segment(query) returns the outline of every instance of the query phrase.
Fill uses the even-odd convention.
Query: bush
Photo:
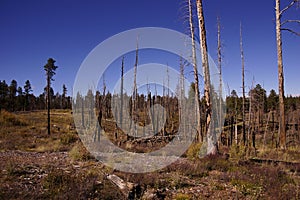
[[[92,158],[92,156],[90,154],[85,148],[82,144],[83,143],[76,143],[73,147],[69,152],[69,156],[75,161],[84,161]]]
[[[189,148],[186,153],[187,158],[191,160],[195,160],[195,159],[199,158],[199,152],[202,145],[202,143],[192,143],[192,144]]]
[[[65,133],[67,134],[63,134],[60,136],[60,140],[61,144],[66,145],[68,145],[77,141],[78,139],[76,135],[71,133]]]
[[[176,200],[188,200],[192,198],[187,194],[178,193],[175,197]]]

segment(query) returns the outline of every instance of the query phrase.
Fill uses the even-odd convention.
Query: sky
[[[35,0],[22,1],[18,0],[0,0],[0,80],[5,80],[9,84],[13,79],[17,80],[19,86],[24,86],[25,81],[29,79],[32,85],[34,94],[41,94],[46,84],[45,73],[43,67],[46,63],[48,58],[54,58],[58,67],[52,86],[55,92],[61,93],[63,83],[67,86],[69,95],[71,95],[73,85],[78,69],[86,57],[97,45],[113,35],[130,29],[144,27],[160,27],[172,29],[184,33],[188,33],[188,24],[184,21],[187,14],[183,0],[118,0],[114,1],[94,0],[81,1],[77,0],[45,0],[41,1]],[[203,0],[206,24],[209,54],[215,61],[217,56],[217,15],[221,20],[221,29],[223,61],[223,79],[226,90],[236,90],[241,96],[241,64],[239,40],[239,32],[240,24],[242,22],[246,77],[246,92],[254,85],[260,83],[268,92],[274,88],[276,92],[278,87],[277,61],[275,31],[275,1],[269,0],[254,0],[250,1],[242,0]],[[283,56],[285,80],[285,95],[300,95],[299,79],[300,71],[300,38],[288,32],[283,32]],[[286,12],[282,19],[300,19],[300,10],[295,7]],[[292,24],[288,27],[300,31],[300,26]],[[111,75],[119,76],[119,68]],[[156,58],[142,58],[146,62]],[[132,62],[127,61],[127,71]],[[284,7],[288,1],[282,1]]]

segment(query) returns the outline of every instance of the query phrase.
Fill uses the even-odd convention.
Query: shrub
[[[85,148],[82,144],[83,143],[76,143],[73,147],[69,152],[69,156],[75,161],[84,161],[89,159],[92,158],[90,154]]]
[[[186,194],[178,193],[175,197],[176,200],[187,200],[191,199],[190,195]]]
[[[198,158],[199,156],[199,152],[202,145],[202,143],[192,143],[192,144],[189,148],[186,153],[187,158],[191,160],[194,160]]]
[[[76,135],[71,133],[67,133],[65,134],[61,134],[60,139],[61,144],[66,145],[68,145],[77,141],[78,139]]]

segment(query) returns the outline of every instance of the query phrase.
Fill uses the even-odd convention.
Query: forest
[[[245,60],[242,22],[239,27],[239,43],[241,63],[241,92],[228,89],[225,95],[223,79],[223,52],[221,24],[223,18],[217,17],[217,74],[213,74],[209,59],[205,12],[202,0],[184,0],[185,20],[191,42],[190,46],[191,59],[189,69],[183,64],[181,56],[178,64],[180,72],[175,92],[169,89],[169,76],[159,92],[156,84],[146,86],[143,90],[139,90],[137,80],[139,76],[139,61],[142,57],[137,39],[133,66],[132,91],[125,91],[124,86],[124,55],[118,66],[120,85],[117,92],[108,90],[104,79],[98,79],[103,81],[102,89],[90,87],[85,93],[78,92],[71,95],[64,83],[61,88],[61,93],[52,88],[57,67],[53,58],[49,58],[46,64],[39,69],[44,72],[46,85],[42,94],[35,94],[30,80],[26,80],[23,86],[15,80],[0,80],[0,199],[178,199],[300,199],[300,96],[285,95],[283,66],[284,61],[282,33],[286,31],[295,35],[300,35],[295,30],[284,27],[290,23],[298,24],[299,20],[283,19],[287,11],[299,5],[299,0],[292,0],[284,7],[279,0],[275,0],[275,25],[277,61],[274,71],[278,72],[278,84],[269,91],[265,90],[263,84],[255,82],[247,89],[245,85]],[[184,79],[191,69],[193,80],[189,86],[184,85]],[[177,145],[185,142],[190,145],[182,151]],[[219,77],[217,85],[212,84],[212,75]],[[168,159],[172,160],[168,165],[159,165]],[[171,159],[179,154],[175,161]],[[162,148],[167,150],[159,152]],[[156,159],[160,160],[153,164]]]

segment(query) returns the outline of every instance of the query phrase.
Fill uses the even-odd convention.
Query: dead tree
[[[243,44],[242,37],[242,26],[240,23],[240,49],[241,53],[242,71],[242,132],[243,144],[246,145],[246,136],[245,119],[245,73],[244,56]]]
[[[212,109],[211,90],[210,73],[208,59],[207,42],[206,37],[206,33],[204,17],[203,10],[202,0],[197,0],[196,3],[197,3],[198,21],[199,28],[200,44],[202,62],[202,66],[204,74],[204,93],[206,108],[206,131],[205,131],[207,135],[207,153],[208,155],[212,155],[217,154],[218,151],[217,142],[215,131],[213,126],[214,124],[215,123],[211,123],[212,117]]]
[[[299,36],[300,36],[300,33],[298,33],[288,28],[282,28],[282,25],[284,25],[287,23],[293,22],[300,23],[300,20],[287,20],[283,22],[281,22],[282,14],[292,7],[295,3],[299,2],[299,0],[293,0],[288,6],[281,10],[280,7],[280,0],[275,0],[276,6],[275,10],[276,20],[276,31],[277,53],[278,69],[279,95],[279,142],[280,148],[285,149],[286,147],[286,127],[285,118],[284,97],[285,99],[284,92],[284,74],[283,69],[282,48],[282,40],[281,31],[284,30],[288,31]]]
[[[137,38],[136,54],[135,58],[134,71],[134,83],[132,99],[132,111],[131,115],[132,119],[130,123],[130,127],[132,127],[132,122],[134,122],[133,127],[133,133],[136,137],[137,133],[137,129],[135,120],[136,116],[137,108],[137,102],[138,98],[137,87],[136,78],[137,74],[138,58],[138,40]]]
[[[219,78],[219,123],[218,123],[220,135],[222,134],[222,119],[223,115],[222,104],[222,85],[222,52],[221,35],[220,19],[218,16],[217,20],[217,24],[218,44],[217,46],[218,50],[218,60]]]
[[[198,70],[196,52],[195,34],[194,30],[193,13],[193,12],[191,0],[188,0],[189,16],[189,23],[190,31],[192,42],[192,50],[193,68],[194,72],[195,90],[195,105],[196,109],[197,125],[197,136],[199,141],[202,142],[203,140],[203,135],[201,129],[201,111],[200,100],[199,83]]]
[[[119,112],[120,117],[119,115],[120,128],[122,129],[123,121],[123,93],[124,87],[123,89],[124,85],[123,87],[124,83],[124,56],[122,59],[121,74],[121,81],[120,96],[121,96],[120,99],[121,97],[120,102],[120,112],[119,110],[120,114]]]

